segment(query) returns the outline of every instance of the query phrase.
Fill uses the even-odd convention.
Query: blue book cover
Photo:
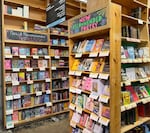
[[[24,60],[18,60],[18,67],[22,69],[23,67],[24,69]]]
[[[6,118],[6,122],[11,122],[12,120],[12,115],[7,115]]]
[[[87,43],[85,45],[85,52],[90,52],[92,49],[96,41],[97,40],[87,40]]]
[[[135,59],[135,54],[134,47],[130,46],[128,46],[127,49],[129,57],[129,59]]]
[[[44,103],[50,102],[50,95],[46,94],[44,96]]]
[[[45,79],[45,72],[38,72],[38,79],[41,80]]]

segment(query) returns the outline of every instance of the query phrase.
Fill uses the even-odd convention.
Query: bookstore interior
[[[67,116],[68,127],[67,125],[68,132],[64,132],[60,131],[56,133],[150,133],[150,0],[0,0],[0,13],[1,17],[0,22],[0,48],[1,52],[0,57],[0,121],[0,125],[3,131],[13,131],[14,129],[35,123],[39,121],[44,121],[53,117],[57,118],[58,116],[63,115]],[[45,133],[53,133],[49,127]]]

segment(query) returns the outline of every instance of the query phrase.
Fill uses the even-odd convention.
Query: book
[[[19,81],[25,81],[25,73],[23,72],[19,72]]]
[[[14,56],[18,56],[19,54],[19,47],[12,47],[12,55]]]
[[[31,60],[31,67],[33,68],[37,68],[38,66],[38,60],[32,59]]]
[[[19,55],[26,55],[26,48],[20,47],[19,50]]]
[[[77,53],[78,48],[81,42],[75,42],[72,49],[72,53]]]
[[[48,55],[48,49],[46,48],[42,48],[42,51],[43,55]]]
[[[107,118],[110,119],[110,107],[104,106],[102,108],[102,116]]]
[[[31,79],[33,80],[37,80],[38,78],[38,72],[34,71],[33,73],[32,71]]]
[[[122,97],[123,105],[131,104],[130,103],[130,92],[128,91],[122,91]]]
[[[18,94],[18,86],[13,86],[12,89],[12,93],[13,95]]]
[[[12,82],[18,82],[19,77],[18,79],[18,73],[11,73],[11,76]]]
[[[24,67],[26,68],[30,68],[30,60],[24,60]]]
[[[42,71],[43,72],[39,71],[41,72],[38,72],[38,79],[41,80],[45,79],[45,72]]]
[[[79,123],[81,126],[85,126],[87,120],[89,116],[87,115],[89,114],[83,113],[81,116]]]
[[[11,73],[5,73],[5,81],[8,82],[12,81]]]
[[[42,60],[38,60],[38,66],[39,68],[43,67],[43,60],[41,59]]]
[[[12,47],[6,46],[5,45],[4,54],[7,55],[12,55],[11,48]]]
[[[7,86],[6,89],[6,95],[8,96],[13,94],[12,91],[12,87],[11,86]]]
[[[95,42],[96,44],[96,40],[87,40],[87,42],[85,44],[84,50],[82,51],[87,52],[91,52],[93,49],[94,45],[96,45]]]
[[[88,40],[83,40],[85,41],[82,41],[78,47],[77,51],[78,53],[82,53],[84,50],[85,45],[87,41]]]
[[[13,108],[14,110],[17,109],[21,108],[21,99],[15,99],[17,100],[13,100]]]
[[[12,62],[12,68],[18,68],[19,64],[18,66],[18,60],[13,59]]]
[[[78,70],[78,65],[79,67],[80,61],[77,59],[75,59],[72,65],[71,70],[76,71],[74,70]]]
[[[23,96],[22,99],[22,105],[23,107],[27,107],[31,106],[31,96],[27,95],[29,96]]]
[[[129,54],[129,59],[135,59],[135,54],[134,53],[135,51],[133,46],[127,46],[128,56]]]
[[[27,85],[21,85],[21,93],[24,94],[26,93],[27,89]]]
[[[24,64],[25,66],[24,62],[25,64],[24,60],[18,60],[18,67],[22,69],[25,67]]]
[[[91,132],[93,130],[94,124],[93,120],[90,119],[90,117],[88,117],[86,122],[85,125],[86,129],[90,130]]]
[[[38,55],[38,49],[36,48],[31,48],[31,55]]]
[[[11,69],[12,68],[11,64],[11,60],[9,59],[5,59],[4,64],[5,62],[5,69]]]
[[[91,51],[94,52],[100,52],[102,48],[104,41],[104,39],[97,39],[96,42]]]
[[[91,98],[87,97],[86,104],[85,103],[85,108],[91,111],[93,111],[94,107],[94,100]]]
[[[38,55],[43,55],[43,51],[42,48],[38,48],[37,51],[38,49],[37,54]]]

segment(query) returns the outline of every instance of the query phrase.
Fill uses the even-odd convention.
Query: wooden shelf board
[[[69,46],[56,45],[49,45],[53,48],[69,48]]]
[[[121,133],[124,133],[142,124],[150,120],[150,117],[146,117],[142,118],[138,118],[140,119],[133,124],[127,125],[128,126],[123,126],[121,129]]]
[[[55,67],[59,69],[60,68],[69,68],[69,66],[53,66],[51,67]]]
[[[69,109],[65,109],[65,110],[58,112],[52,113],[52,117],[54,115],[56,115],[64,113],[69,113],[70,110]]]
[[[58,80],[63,78],[61,77],[59,78],[52,78],[52,80]],[[64,77],[68,79],[70,77],[66,76]]]
[[[60,100],[57,100],[52,102],[53,104],[61,102],[66,102],[70,100],[68,99],[64,99]]]
[[[50,36],[54,36],[63,37],[68,37],[68,35],[59,34],[51,33],[50,32]]]
[[[58,91],[69,90],[69,88],[62,88],[60,89],[54,89],[52,90],[53,92]]]
[[[61,58],[69,58],[69,56],[58,56]],[[57,57],[53,55],[51,57],[53,58]]]
[[[147,40],[145,39],[136,39],[140,41],[140,42],[133,41],[133,43],[148,43],[148,38]],[[134,41],[134,38],[126,37],[122,37],[120,38],[124,41],[128,41],[128,39],[133,39]],[[130,42],[130,41],[129,40],[129,42]],[[132,41],[131,40],[131,42],[132,42]]]

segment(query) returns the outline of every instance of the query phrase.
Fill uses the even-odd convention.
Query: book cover
[[[94,49],[93,48],[96,44],[95,45],[96,41],[97,40],[87,40],[87,42],[85,44],[84,50],[82,51],[86,52],[90,52]]]
[[[38,55],[38,48],[31,48],[31,55]]]
[[[13,86],[12,89],[12,93],[13,95],[18,94],[18,86]]]
[[[87,115],[89,114],[83,113],[81,116],[79,123],[80,125],[85,127],[86,122],[89,116]]]
[[[85,45],[87,41],[88,40],[83,40],[85,41],[82,41],[78,47],[77,51],[78,53],[82,53],[84,50]]]
[[[31,73],[33,74],[30,76],[32,76],[32,80],[37,80],[38,78],[38,72],[35,71]]]
[[[91,111],[93,111],[94,105],[94,100],[93,99],[88,97],[86,103],[85,108]]]
[[[29,96],[23,96],[22,99],[22,103],[23,107],[27,107],[31,106],[31,96],[27,95]]]
[[[24,94],[26,93],[27,85],[21,85],[21,93]]]
[[[104,43],[104,39],[97,39],[96,42],[93,47],[91,51],[94,52],[100,52]]]
[[[11,86],[7,86],[6,89],[6,95],[8,96],[13,94],[12,91],[12,87]]]
[[[104,51],[107,50],[105,51],[110,50],[110,41],[104,41],[103,45],[102,46],[101,51]]]
[[[25,80],[30,81],[31,79],[31,73],[25,73]]]
[[[11,76],[12,82],[18,82],[18,73],[12,73]]]
[[[127,46],[127,50],[129,55],[129,59],[135,59],[134,49],[135,48],[131,46]]]
[[[37,54],[38,55],[43,55],[43,51],[42,48],[38,48],[37,51],[38,49]]]
[[[123,105],[125,105],[130,104],[131,100],[130,102],[130,92],[128,91],[122,91],[122,97]]]
[[[92,91],[92,83],[93,79],[91,78],[86,77],[85,77],[83,82],[82,80],[82,89],[88,91]]]
[[[48,55],[48,49],[46,48],[42,48],[42,51],[43,55]]]
[[[78,48],[81,42],[75,42],[72,49],[72,53],[77,53]]]
[[[79,123],[81,116],[79,113],[75,112],[74,112],[71,119],[73,121],[76,123]]]
[[[18,66],[18,60],[13,59],[12,62],[12,68],[18,68],[19,64]]]
[[[13,101],[6,101],[6,110],[12,110],[13,108]]]
[[[76,105],[79,107],[83,108],[83,99],[82,95],[78,95],[76,101]]]
[[[30,60],[24,60],[24,67],[26,68],[30,68]]]
[[[91,131],[93,130],[94,124],[93,120],[90,119],[90,117],[88,117],[86,122],[85,125],[86,128]]]
[[[38,60],[38,66],[39,68],[43,67],[43,60],[41,59],[42,60]]]
[[[46,94],[44,96],[44,103],[50,102],[50,95]]]
[[[81,62],[77,59],[75,59],[71,68],[73,68],[70,70],[75,70],[73,71],[77,70],[80,63]]]
[[[26,48],[20,47],[19,50],[19,55],[26,55]]]
[[[45,72],[38,72],[38,79],[41,80],[45,79]]]
[[[13,108],[14,110],[17,109],[21,108],[21,99],[15,99],[17,100],[13,100]]]
[[[25,64],[24,65],[24,60],[18,60],[18,67],[22,69],[23,69]]]
[[[29,56],[30,56],[30,48],[26,48],[26,55]]]
[[[14,56],[18,56],[19,54],[19,47],[12,47],[12,55]]]
[[[31,60],[31,67],[33,68],[37,68],[38,66],[38,60],[32,59]]]
[[[5,81],[8,82],[12,81],[11,74],[12,73],[5,73]]]
[[[12,47],[6,46],[5,45],[4,54],[7,55],[12,55],[11,48]]]
[[[93,109],[93,113],[97,114],[98,116],[99,112],[99,101],[94,101]]]
[[[19,72],[19,81],[25,81],[25,73],[23,72]]]
[[[11,67],[11,60],[9,59],[5,59],[4,64],[5,62],[5,69],[11,69],[12,65]]]
[[[110,119],[110,107],[104,106],[102,108],[102,116],[107,118]]]
[[[85,71],[90,71],[91,69],[92,64],[93,60],[94,59],[87,58],[87,60],[86,58],[84,62],[83,60],[83,65],[82,69]]]

